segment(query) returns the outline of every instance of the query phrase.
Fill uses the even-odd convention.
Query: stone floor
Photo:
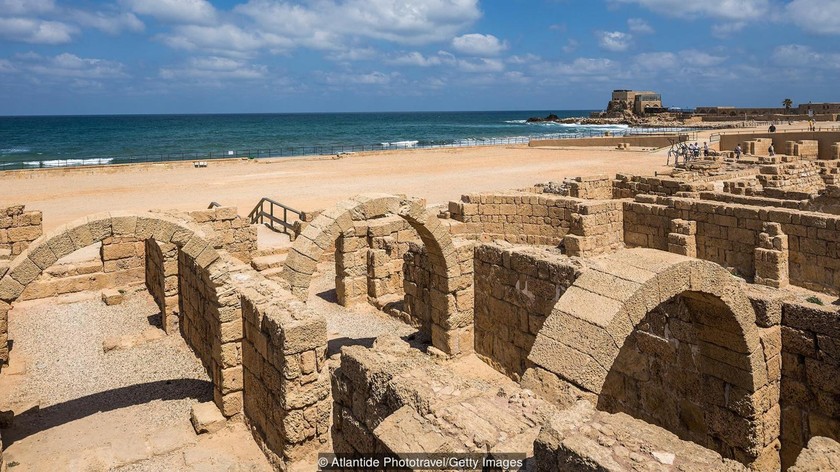
[[[10,366],[0,374],[0,410],[12,410],[16,414],[13,424],[3,426],[4,459],[12,471],[98,471],[102,470],[151,471],[270,471],[269,465],[243,424],[233,424],[213,434],[197,436],[190,422],[191,404],[212,399],[212,386],[199,361],[179,336],[165,336],[154,324],[157,308],[144,290],[130,294],[121,305],[105,306],[95,292],[44,300],[18,303],[10,314],[10,333],[14,341]],[[104,352],[103,343],[113,336],[135,340]]]

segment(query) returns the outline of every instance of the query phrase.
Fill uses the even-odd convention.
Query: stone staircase
[[[277,279],[282,272],[285,261],[292,244],[287,235],[275,233],[269,230],[262,225],[258,225],[258,243],[259,249],[255,252],[251,262],[252,267],[266,277],[272,279]]]

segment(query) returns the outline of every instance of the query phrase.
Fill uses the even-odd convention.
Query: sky
[[[612,89],[654,90],[662,93],[665,106],[779,106],[786,97],[798,103],[840,101],[840,0],[296,0],[0,0],[0,115],[89,114],[321,112],[492,110],[572,110],[605,108]]]

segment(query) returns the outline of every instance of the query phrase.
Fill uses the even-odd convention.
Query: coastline
[[[524,145],[378,151],[350,154],[338,159],[333,156],[313,156],[209,161],[207,168],[194,168],[191,162],[136,164],[0,172],[0,204],[26,204],[28,209],[43,210],[45,231],[79,218],[100,211],[123,210],[147,211],[151,208],[193,210],[204,208],[212,201],[237,207],[240,215],[246,215],[262,197],[267,196],[300,210],[308,211],[326,208],[353,195],[370,192],[405,194],[426,199],[431,204],[444,204],[466,193],[530,187],[535,184],[576,176],[601,174],[612,175],[623,172],[651,175],[670,171],[672,167],[665,166],[667,149],[649,150],[638,148],[618,150],[611,146],[595,147],[530,147]],[[714,130],[697,132],[699,142],[707,141]],[[795,124],[781,129],[801,129],[808,124]]]

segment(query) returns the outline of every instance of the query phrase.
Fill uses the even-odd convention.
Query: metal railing
[[[289,207],[267,197],[263,197],[249,214],[248,217],[250,224],[263,224],[276,232],[281,232],[289,234],[289,230],[294,230],[294,222],[289,222],[289,213],[296,215],[298,220],[302,218],[303,212]],[[278,229],[275,224],[280,225],[283,229]],[[275,213],[275,207],[279,207],[276,215]],[[280,210],[282,210],[282,219],[279,215]],[[266,205],[268,205],[268,211],[266,211]]]

